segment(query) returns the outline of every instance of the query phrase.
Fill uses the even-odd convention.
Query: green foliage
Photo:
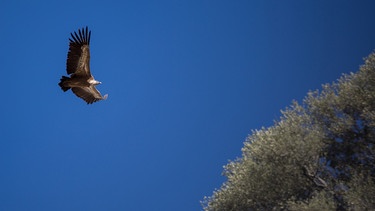
[[[371,54],[357,73],[343,76],[337,82],[330,85],[324,85],[321,92],[315,91],[309,93],[301,106],[296,102],[289,108],[282,112],[283,116],[274,126],[255,131],[247,139],[244,144],[242,158],[231,162],[225,167],[224,174],[228,179],[219,190],[214,191],[213,196],[204,198],[203,206],[206,211],[253,210],[361,210],[375,209],[375,63],[375,54]]]
[[[375,210],[375,186],[374,182],[373,177],[371,179],[368,175],[368,173],[366,177],[365,174],[353,175],[351,182],[347,185],[351,188],[344,194],[344,198],[348,203],[352,209],[353,210]]]
[[[289,210],[293,211],[310,210],[314,210],[318,211],[323,210],[335,210],[336,206],[332,196],[330,193],[323,191],[319,191],[314,194],[311,199],[307,201],[291,200],[288,204],[288,206]]]

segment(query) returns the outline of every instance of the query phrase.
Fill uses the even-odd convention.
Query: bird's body
[[[70,39],[68,56],[66,65],[67,67],[67,73],[70,74],[70,77],[62,76],[59,85],[64,92],[72,88],[73,93],[84,100],[89,104],[101,100],[106,99],[108,95],[102,96],[95,86],[102,83],[95,80],[90,71],[90,52],[89,45],[90,41],[91,31],[90,32],[86,26],[86,29],[78,30],[78,34],[75,32],[71,34],[72,39]]]

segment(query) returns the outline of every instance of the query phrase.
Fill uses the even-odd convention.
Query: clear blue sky
[[[221,185],[226,180],[221,174],[224,164],[240,156],[243,142],[251,130],[271,126],[280,113],[294,99],[301,101],[308,91],[320,88],[321,84],[336,80],[341,74],[356,71],[363,60],[375,47],[375,1],[344,1],[340,0],[288,1],[191,1],[85,1],[7,1],[0,2],[0,62],[1,66],[0,135],[0,211],[34,210],[43,211],[89,210],[182,211],[201,210],[200,201]],[[61,76],[66,74],[65,70],[69,33],[87,25],[92,30],[91,43],[91,70],[96,79],[104,83],[98,86],[102,94],[109,94],[108,100],[89,105],[69,92],[64,93],[57,85]]]

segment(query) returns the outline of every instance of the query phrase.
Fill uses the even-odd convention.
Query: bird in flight
[[[87,102],[87,104],[91,104],[98,101],[107,99],[108,95],[102,96],[100,92],[96,89],[96,85],[101,84],[101,82],[95,80],[90,71],[90,50],[89,48],[91,32],[87,28],[78,29],[78,34],[77,32],[71,33],[71,38],[69,38],[69,49],[67,57],[66,68],[67,73],[71,77],[62,76],[59,85],[64,92],[65,92],[71,89],[74,94],[80,98]]]

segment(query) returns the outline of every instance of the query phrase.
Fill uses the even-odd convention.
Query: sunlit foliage
[[[309,92],[302,104],[295,102],[282,113],[282,117],[271,127],[254,131],[247,139],[242,150],[242,157],[226,165],[224,171],[227,181],[209,197],[205,197],[202,203],[205,211],[270,210],[375,210],[375,52],[366,59],[357,73],[342,76],[337,82],[331,84],[323,85],[322,91]]]

